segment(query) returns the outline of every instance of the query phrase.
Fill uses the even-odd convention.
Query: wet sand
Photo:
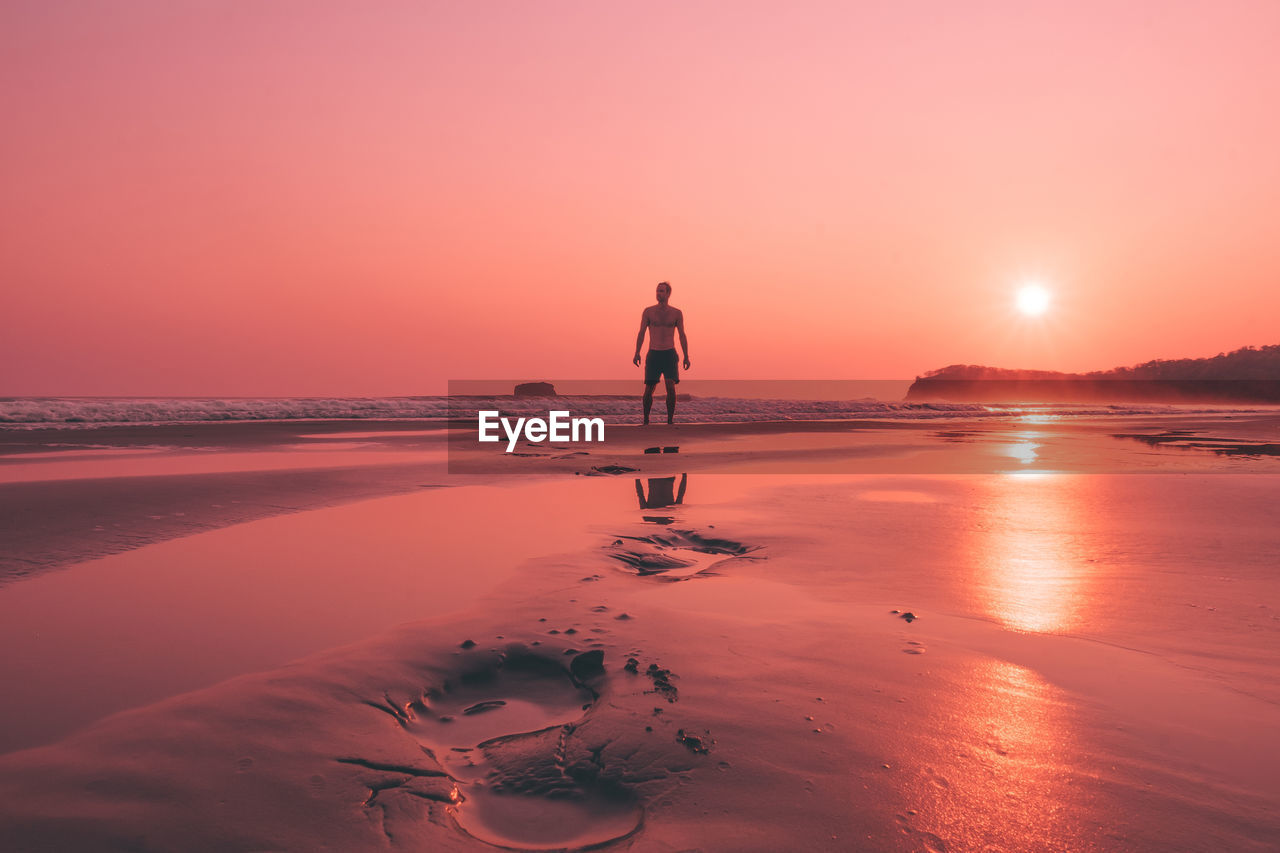
[[[1277,459],[1112,437],[1182,429],[1269,444],[1275,434],[1260,418],[1245,429],[1223,423],[953,424],[916,428],[703,428],[628,432],[606,453],[505,457],[507,473],[475,478],[436,470],[439,488],[243,523],[72,565],[0,588],[11,691],[3,705],[12,752],[0,758],[0,836],[18,850],[492,849],[763,850],[1269,850],[1280,835],[1280,702]],[[643,454],[654,435],[679,454]],[[885,465],[880,473],[839,470],[848,463]]]
[[[149,544],[258,519],[443,485],[444,458],[440,426],[389,422],[293,422],[0,430],[0,517],[7,519],[0,531],[0,584]]]

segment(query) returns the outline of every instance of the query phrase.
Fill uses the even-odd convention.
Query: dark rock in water
[[[912,612],[908,611],[908,612],[903,613],[899,616],[909,623],[913,621],[917,618]]]
[[[604,673],[603,663],[604,655],[603,650],[596,649],[580,654],[573,659],[570,665],[570,670],[573,675],[580,680],[586,680]]]
[[[631,673],[638,673],[638,667],[639,663],[637,659],[629,656],[623,669]]]
[[[519,397],[545,397],[556,396],[556,392],[553,385],[548,382],[531,382],[518,384],[514,387],[514,396]]]
[[[468,639],[460,643],[460,648],[465,649],[469,649],[474,648],[477,644],[472,640]]]
[[[629,620],[633,618],[629,613],[624,612],[615,617],[616,620],[624,621]]]

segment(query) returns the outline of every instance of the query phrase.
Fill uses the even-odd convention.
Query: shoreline
[[[1266,472],[1280,447],[1280,414],[1270,412],[1215,419],[1201,414],[1095,416],[1049,420],[867,420],[785,421],[609,427],[609,442],[558,450],[522,442],[519,454],[483,453],[471,440],[472,422],[426,425],[418,421],[297,421],[128,426],[45,430],[0,430],[0,510],[11,522],[0,536],[0,583],[166,540],[262,518],[441,486],[451,482],[486,482],[509,477],[591,474],[614,465],[644,476],[674,469],[742,474],[825,470],[834,473],[985,473],[1046,468],[1042,444],[1066,446],[1056,459],[1059,470],[1121,472],[1133,457],[1122,445],[1147,444],[1145,471]],[[643,453],[653,443],[683,447],[681,455]],[[1089,440],[1069,453],[1063,435]]]

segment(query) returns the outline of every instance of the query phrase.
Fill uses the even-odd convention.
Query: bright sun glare
[[[1043,314],[1048,307],[1050,300],[1050,294],[1045,288],[1038,284],[1028,284],[1019,289],[1017,296],[1017,304],[1019,311],[1030,316],[1037,316]]]

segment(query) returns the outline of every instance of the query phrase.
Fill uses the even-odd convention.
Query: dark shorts
[[[667,350],[648,350],[645,361],[645,385],[656,385],[661,377],[666,377],[674,383],[679,383],[677,352],[674,348]]]

